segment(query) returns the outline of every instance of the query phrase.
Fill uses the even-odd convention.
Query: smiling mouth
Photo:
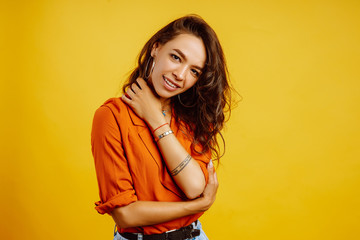
[[[173,88],[178,88],[178,86],[169,81],[165,76],[163,78],[167,85],[168,85]]]

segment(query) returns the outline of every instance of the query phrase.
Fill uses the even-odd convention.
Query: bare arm
[[[179,202],[166,202],[144,201],[137,201],[123,207],[115,208],[111,213],[112,216],[117,225],[121,228],[125,228],[142,226],[158,224],[196,213],[203,212],[210,208],[214,201],[215,201],[218,184],[217,177],[211,162],[208,166],[209,176],[209,180],[201,196],[194,200]]]
[[[201,169],[197,161],[192,158],[190,154],[186,151],[175,136],[174,134],[171,134],[157,141],[159,149],[165,161],[168,168],[172,174],[174,179],[177,184],[183,191],[189,199],[193,199],[199,196],[203,192],[206,183],[204,174]],[[171,130],[169,126],[167,125],[155,131],[154,135],[157,136],[163,133]]]
[[[171,172],[174,171],[174,179],[178,186],[179,186],[189,199],[193,199],[199,196],[203,191],[205,187],[205,177],[198,163],[190,156],[188,159],[188,152],[183,147],[176,137],[172,133],[158,141],[159,148],[168,168]],[[139,78],[138,81],[140,88],[134,83],[127,92],[128,98],[124,95],[121,99],[127,104],[136,112],[138,116],[145,120],[152,129],[157,129],[154,133],[155,137],[167,131],[171,131],[169,125],[165,125],[158,129],[157,128],[167,122],[161,111],[161,101],[156,97],[143,79]],[[186,166],[182,168],[183,164]]]

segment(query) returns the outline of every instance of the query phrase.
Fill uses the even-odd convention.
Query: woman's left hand
[[[137,81],[138,85],[134,83],[127,89],[126,93],[121,97],[124,102],[129,105],[138,116],[144,120],[151,126],[158,126],[156,125],[161,124],[165,121],[161,112],[161,108],[162,108],[160,99],[157,97],[149,87],[144,79],[138,77]]]

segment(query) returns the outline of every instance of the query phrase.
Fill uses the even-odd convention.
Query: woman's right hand
[[[165,121],[164,117],[161,111],[162,108],[160,99],[154,93],[148,85],[146,81],[142,78],[138,78],[135,83],[134,83],[127,89],[126,94],[123,95],[121,99],[128,105],[132,108],[132,109],[138,116],[144,120],[152,127],[160,125],[164,123]]]

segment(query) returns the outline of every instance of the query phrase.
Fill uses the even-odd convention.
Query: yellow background
[[[224,133],[227,141],[226,154],[219,169],[220,188],[216,202],[201,220],[210,239],[279,240],[360,239],[360,123],[360,1],[342,1],[244,1],[139,1],[61,0],[25,1],[1,1],[0,12],[1,134],[0,239],[112,239],[113,224],[111,217],[99,215],[94,209],[94,203],[99,197],[90,146],[90,130],[94,111],[108,98],[116,95],[126,75],[134,66],[135,58],[143,45],[152,34],[171,20],[189,13],[196,13],[202,16],[217,32],[226,54],[233,84],[243,98],[235,109]]]

